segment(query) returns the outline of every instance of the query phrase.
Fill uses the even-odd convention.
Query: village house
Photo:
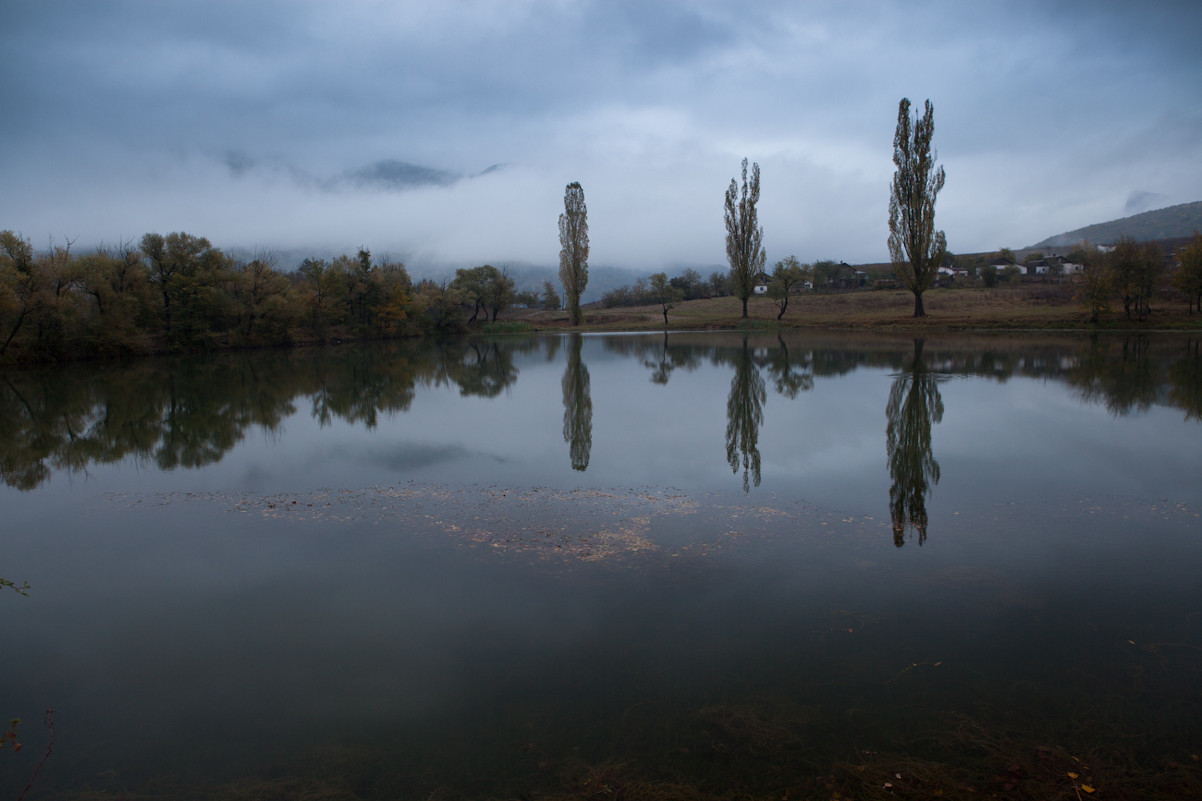
[[[1027,263],[1027,267],[1035,276],[1062,275],[1070,275],[1080,273],[1083,269],[1082,265],[1072,263],[1062,256],[1054,256]]]

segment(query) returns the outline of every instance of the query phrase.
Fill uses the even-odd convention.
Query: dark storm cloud
[[[1122,214],[1136,191],[1172,203],[1197,200],[1202,180],[1202,58],[1192,37],[1202,24],[1202,4],[1090,2],[651,2],[540,0],[217,2],[8,2],[0,13],[0,89],[16,112],[0,118],[0,228],[16,228],[39,243],[51,235],[112,240],[154,230],[189,230],[226,245],[371,245],[433,262],[488,261],[556,262],[555,222],[566,182],[581,180],[589,202],[595,261],[643,268],[722,261],[721,195],[744,155],[761,164],[765,181],[761,211],[771,260],[793,252],[801,258],[883,259],[892,137],[899,97],[936,104],[936,145],[949,175],[938,216],[954,251],[1019,245]]]

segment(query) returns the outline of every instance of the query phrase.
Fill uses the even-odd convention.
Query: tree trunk
[[[8,337],[0,348],[0,355],[3,354],[20,329],[27,314],[27,309],[23,309],[21,313],[18,317]]]
[[[744,319],[748,318],[748,310],[747,306],[748,302],[748,298],[743,296],[742,301],[742,316]]]
[[[923,304],[921,292],[914,292],[915,300],[914,312],[913,316],[917,318],[926,316]]]
[[[669,326],[668,325],[668,310],[666,306],[663,309],[663,314],[665,327]]]

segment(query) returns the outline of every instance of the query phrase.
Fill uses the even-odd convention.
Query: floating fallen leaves
[[[928,660],[926,661],[912,663],[904,668],[896,675],[886,681],[887,684],[895,682],[909,675],[918,668],[928,666],[932,668],[942,666],[943,660],[933,661]]]
[[[1070,771],[1066,774],[1072,781],[1073,786],[1078,798],[1082,798],[1081,793],[1083,792],[1088,795],[1097,792],[1096,788],[1086,783],[1077,783],[1080,778],[1080,774]]]
[[[857,524],[854,518],[824,512],[801,501],[778,506],[723,503],[725,495],[693,497],[679,490],[639,488],[562,490],[542,487],[450,486],[410,482],[404,485],[261,495],[234,492],[162,493],[153,497],[152,506],[202,502],[221,504],[231,511],[276,520],[323,523],[363,522],[409,534],[440,532],[473,547],[556,560],[606,561],[662,552],[667,556],[705,556],[748,534],[766,535],[815,531],[829,520]],[[138,494],[107,495],[107,501],[137,507],[146,499]],[[875,534],[881,523],[860,523],[856,529]]]

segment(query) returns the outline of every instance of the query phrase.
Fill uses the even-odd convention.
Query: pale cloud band
[[[770,258],[885,260],[887,190],[897,101],[903,96],[936,104],[936,144],[948,175],[938,217],[954,252],[1021,246],[1065,230],[1131,213],[1131,206],[1198,201],[1202,177],[1202,58],[1192,36],[1202,22],[1198,3],[1016,2],[512,2],[26,2],[9,0],[0,29],[0,87],[14,111],[0,120],[0,227],[17,229],[40,245],[50,236],[109,242],[155,230],[187,230],[226,246],[354,248],[362,244],[421,263],[524,262],[553,265],[557,252],[556,222],[565,183],[581,181],[589,203],[594,262],[646,269],[723,262],[721,195],[744,155],[763,167],[761,214]]]

